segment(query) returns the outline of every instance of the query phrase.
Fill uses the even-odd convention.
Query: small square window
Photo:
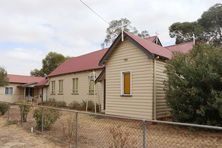
[[[13,93],[13,87],[5,87],[5,95],[12,95]]]

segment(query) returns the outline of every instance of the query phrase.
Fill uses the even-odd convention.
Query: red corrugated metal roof
[[[45,78],[41,77],[28,76],[20,75],[8,74],[7,76],[10,83],[19,83],[23,84],[32,83],[37,83],[43,80]]]
[[[187,53],[192,50],[193,46],[194,46],[193,43],[194,42],[188,42],[179,44],[175,45],[169,46],[164,47],[166,48],[172,52],[176,52]]]
[[[44,78],[44,79],[36,84],[37,87],[43,86],[47,85],[48,81],[48,79]]]
[[[171,52],[167,49],[161,46],[156,44],[151,41],[144,39],[138,36],[131,33],[125,32],[125,34],[126,34],[139,44],[144,48],[150,52],[151,53],[159,56],[164,57],[168,59],[171,59],[172,55],[172,52]]]
[[[104,49],[100,50],[93,52],[80,56],[71,58],[67,60],[62,64],[56,68],[53,72],[49,74],[49,77],[66,74],[71,73],[79,72],[89,70],[98,69],[103,68],[103,66],[99,66],[99,62],[100,60],[103,56],[106,53],[107,49]]]

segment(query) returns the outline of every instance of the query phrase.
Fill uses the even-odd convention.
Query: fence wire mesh
[[[77,148],[149,148],[173,148],[171,147],[178,148],[218,148],[222,147],[222,129],[215,130],[200,127],[182,126],[172,124],[168,124],[151,121],[134,120],[130,119],[112,116],[75,111],[64,109],[58,109],[49,107],[37,106],[31,105],[26,121],[22,115],[22,109],[17,105],[15,104],[10,106],[10,110],[2,117],[11,124],[16,124],[24,129],[27,133],[32,133],[41,138],[46,139],[53,143],[58,147]],[[55,113],[58,118],[54,121]],[[52,126],[48,126],[50,121],[52,122]]]

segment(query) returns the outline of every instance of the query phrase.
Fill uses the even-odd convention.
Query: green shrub
[[[95,112],[95,105],[94,101],[90,100],[89,102],[88,100],[88,109],[86,110],[93,112]],[[96,103],[96,112],[100,112],[99,104]],[[84,107],[86,104],[87,103],[84,103]],[[85,108],[86,108],[86,107],[85,106]]]
[[[37,129],[39,129],[39,131],[42,127],[42,115],[43,117],[43,129],[45,130],[49,130],[52,124],[54,124],[57,120],[58,118],[59,120],[60,115],[59,111],[53,109],[49,109],[43,108],[45,109],[39,108],[35,110],[33,116],[35,118]]]
[[[50,106],[55,107],[56,106],[56,102],[55,99],[51,99],[49,100],[38,104],[41,105],[46,106]]]
[[[1,115],[3,115],[8,111],[10,106],[8,105],[10,104],[4,103],[0,103],[0,111]]]
[[[55,99],[51,99],[51,100],[40,103],[39,104],[39,105],[48,106],[57,107],[61,107],[62,108],[67,107],[66,104],[66,102],[64,101],[56,101]]]
[[[86,101],[83,100],[80,104],[81,108],[79,109],[85,111],[86,109]]]
[[[81,110],[81,104],[76,101],[71,102],[68,106],[69,108],[70,109],[77,110]]]
[[[83,100],[81,103],[76,102],[78,101],[73,101],[73,102],[69,104],[69,108],[72,109],[85,111],[86,110],[87,102]],[[95,110],[95,106],[94,101],[90,100],[89,102],[88,100],[88,107],[87,111],[94,112]],[[99,112],[100,112],[100,107],[97,103],[96,105],[96,111]]]
[[[222,65],[222,49],[213,47],[209,45],[198,45],[193,48],[193,50],[187,54],[176,54],[173,59],[169,61],[166,67],[168,76],[167,92],[167,99],[168,103],[172,110],[173,121],[201,124],[204,124],[222,126]]]
[[[31,108],[31,104],[30,104],[26,101],[21,101],[20,103],[19,101],[20,114],[22,121],[23,122],[27,122],[27,118],[28,114],[29,113]]]
[[[64,101],[56,101],[56,107],[60,107],[63,108],[67,107],[66,102]]]

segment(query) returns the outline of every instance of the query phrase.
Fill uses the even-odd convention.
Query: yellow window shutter
[[[130,94],[130,84],[131,86],[130,81],[130,73],[128,72],[126,73],[124,73],[124,94]]]

